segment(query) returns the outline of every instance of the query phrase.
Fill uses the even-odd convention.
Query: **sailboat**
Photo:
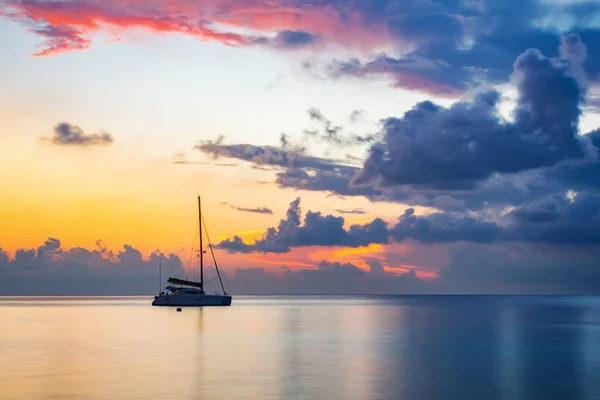
[[[232,297],[226,293],[220,274],[212,246],[207,234],[207,237],[209,246],[223,293],[224,294],[206,294],[204,290],[204,264],[203,257],[206,252],[203,247],[203,229],[204,221],[202,217],[201,202],[200,196],[198,196],[199,232],[199,259],[200,281],[198,282],[171,277],[169,277],[167,283],[173,284],[165,287],[166,292],[162,292],[153,299],[152,306],[230,306],[232,301]]]

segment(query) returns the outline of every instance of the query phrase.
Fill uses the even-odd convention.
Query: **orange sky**
[[[0,139],[4,145],[19,148],[0,160],[0,180],[3,186],[0,238],[1,247],[12,255],[18,248],[36,248],[49,237],[60,239],[63,248],[77,247],[95,248],[95,242],[100,239],[108,249],[117,250],[127,243],[147,254],[157,249],[178,254],[186,265],[192,244],[197,243],[197,194],[202,193],[205,217],[213,243],[236,234],[248,242],[260,237],[267,227],[276,225],[285,213],[290,202],[300,195],[303,216],[308,209],[329,213],[341,208],[364,208],[369,214],[345,216],[347,225],[367,222],[378,216],[393,221],[403,208],[397,205],[371,204],[366,199],[355,199],[351,202],[319,193],[278,189],[274,184],[257,184],[257,180],[265,180],[272,172],[256,171],[242,164],[236,167],[221,167],[203,164],[173,165],[170,157],[158,157],[146,150],[137,151],[128,144],[116,144],[103,148],[64,148],[54,146],[23,129],[23,135]],[[386,250],[377,244],[367,248],[351,249],[319,247],[293,251],[288,254],[219,254],[225,269],[262,266],[273,270],[284,264],[291,268],[310,268],[322,260],[356,263],[359,267],[367,268],[363,260],[368,257],[382,258]],[[256,214],[236,211],[221,202],[244,207],[270,207],[274,215]],[[188,158],[198,161],[202,156],[191,153]],[[14,173],[16,164],[20,173]]]

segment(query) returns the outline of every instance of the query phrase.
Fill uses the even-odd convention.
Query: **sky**
[[[205,0],[0,0],[0,259],[0,295],[147,294],[158,291],[158,263],[166,275],[197,278],[197,196],[202,195],[204,217],[227,287],[234,293],[507,293],[594,294],[600,292],[600,3],[584,0],[345,0]],[[207,277],[217,276],[209,258]]]

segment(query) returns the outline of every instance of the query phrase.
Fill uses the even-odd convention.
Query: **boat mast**
[[[201,203],[201,198],[202,197],[198,196],[199,219],[199,237],[200,253],[199,258],[200,256],[200,283],[202,292],[204,292],[203,285],[203,252],[204,254],[203,248],[202,227]]]

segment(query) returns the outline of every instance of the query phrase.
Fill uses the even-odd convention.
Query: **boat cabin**
[[[169,291],[173,294],[194,295],[204,294],[204,292],[200,289],[181,287],[168,286],[164,288]]]

